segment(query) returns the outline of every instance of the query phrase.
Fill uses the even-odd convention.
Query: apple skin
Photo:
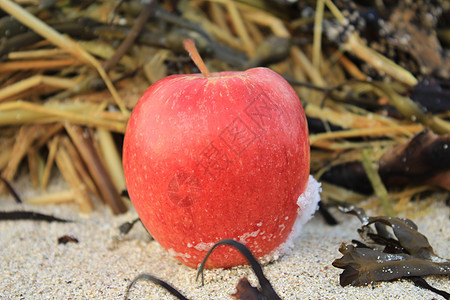
[[[125,133],[123,153],[123,164],[127,188],[132,202],[142,222],[157,242],[179,261],[191,267],[197,267],[213,244],[224,239],[233,239],[244,243],[256,257],[264,257],[278,248],[287,238],[299,213],[297,199],[305,189],[309,175],[310,151],[306,118],[299,99],[292,87],[278,74],[266,68],[256,68],[241,72],[229,72],[213,73],[208,77],[198,74],[169,76],[151,85],[134,107]],[[211,255],[206,264],[205,268],[225,268],[248,263],[242,255],[230,247],[221,246]]]

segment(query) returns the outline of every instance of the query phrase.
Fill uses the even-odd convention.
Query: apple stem
[[[195,43],[193,39],[185,39],[183,42],[183,46],[185,50],[189,53],[190,57],[205,77],[209,77],[210,75],[209,71],[206,66],[199,53],[195,45]]]

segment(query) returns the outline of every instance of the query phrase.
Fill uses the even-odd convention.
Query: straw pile
[[[197,71],[180,46],[184,38],[190,37],[195,39],[211,72],[265,65],[284,75],[296,89],[304,105],[308,118],[320,120],[325,126],[325,132],[311,132],[310,139],[312,150],[311,171],[318,179],[335,164],[361,160],[377,193],[372,202],[377,207],[383,198],[385,212],[392,214],[405,209],[413,197],[427,190],[438,194],[443,190],[424,184],[391,192],[386,190],[378,177],[376,162],[386,150],[402,144],[426,128],[438,134],[450,134],[449,111],[440,115],[427,113],[407,96],[407,90],[418,83],[417,75],[422,76],[428,64],[422,63],[414,75],[391,59],[368,46],[368,42],[352,24],[351,16],[342,11],[330,0],[316,1],[315,13],[292,15],[288,6],[276,2],[255,0],[239,1],[210,0],[149,2],[128,1],[118,5],[115,1],[97,1],[77,4],[26,1],[23,7],[10,0],[0,1],[0,7],[4,12],[0,29],[4,35],[0,51],[0,169],[2,179],[13,182],[21,169],[25,170],[35,188],[41,190],[40,195],[25,200],[29,203],[38,204],[69,202],[75,201],[82,212],[91,212],[99,202],[105,202],[117,215],[128,210],[120,194],[125,188],[121,162],[121,142],[131,110],[141,94],[152,82],[171,74]],[[323,198],[354,202],[367,197],[334,185],[324,184]],[[59,191],[48,192],[49,180],[61,174],[68,186]],[[395,118],[384,110],[369,110],[370,106],[395,108],[397,113]],[[331,124],[341,129],[331,131]]]

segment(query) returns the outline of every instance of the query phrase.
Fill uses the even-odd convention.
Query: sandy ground
[[[150,273],[170,283],[190,299],[230,299],[240,278],[246,276],[254,286],[257,280],[249,267],[245,266],[229,269],[209,270],[205,271],[205,285],[201,286],[195,281],[196,271],[181,264],[171,257],[154,241],[150,240],[147,233],[140,224],[124,237],[120,237],[118,226],[124,222],[132,220],[137,216],[134,210],[119,216],[114,216],[107,207],[97,208],[94,213],[87,215],[80,214],[76,206],[71,204],[39,206],[16,205],[10,196],[0,196],[0,211],[21,209],[36,211],[74,220],[74,223],[55,223],[24,221],[0,221],[0,266],[1,270],[0,299],[121,299],[130,281],[141,272]],[[356,230],[360,225],[357,218],[336,213],[341,225],[333,227],[326,225],[320,216],[316,216],[305,226],[301,235],[296,241],[293,253],[264,266],[264,272],[282,299],[443,299],[438,295],[415,286],[412,282],[405,280],[386,283],[380,283],[365,287],[340,287],[339,274],[343,271],[330,265],[334,259],[341,257],[338,251],[339,245],[354,238],[359,239]],[[442,257],[450,258],[450,231],[449,208],[442,203],[437,203],[435,209],[430,214],[415,220],[421,232],[427,236],[436,253]],[[174,299],[168,293],[151,283],[139,281],[131,293],[131,299]],[[429,276],[426,281],[437,288],[450,291],[449,278]],[[64,235],[70,235],[78,239],[79,243],[58,244],[57,239]]]

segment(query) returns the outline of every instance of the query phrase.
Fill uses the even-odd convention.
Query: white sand
[[[139,223],[124,239],[119,239],[118,225],[137,217],[133,209],[121,216],[113,216],[107,207],[101,208],[89,215],[81,215],[75,205],[32,206],[15,204],[10,196],[1,196],[0,201],[0,211],[20,209],[32,210],[74,220],[74,223],[55,223],[24,221],[0,221],[0,299],[121,299],[130,281],[141,272],[150,273],[169,282],[190,299],[230,299],[240,278],[247,276],[254,286],[257,281],[248,265],[225,270],[205,270],[205,286],[201,287],[195,280],[196,271],[181,264],[172,258],[154,241],[150,241],[146,232]],[[339,274],[343,271],[330,265],[334,259],[341,257],[338,249],[341,242],[348,242],[353,238],[359,239],[356,229],[361,225],[356,218],[336,213],[342,223],[334,227],[327,226],[318,215],[305,225],[301,235],[295,242],[295,247],[292,253],[264,267],[264,272],[282,299],[443,299],[436,294],[414,286],[412,282],[404,280],[390,283],[380,283],[366,287],[340,287]],[[426,235],[439,256],[450,258],[449,209],[440,202],[432,214],[416,219],[420,231]],[[140,281],[131,292],[131,299],[173,299],[167,292],[151,283]],[[436,288],[450,290],[448,277],[431,277],[426,280]],[[57,244],[57,239],[64,235],[74,235],[80,243]]]

